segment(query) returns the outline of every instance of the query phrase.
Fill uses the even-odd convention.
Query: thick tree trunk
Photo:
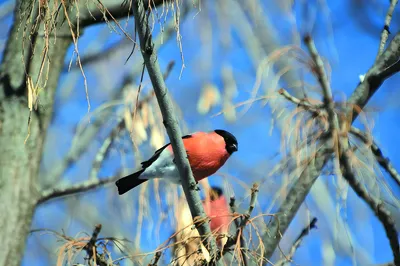
[[[50,62],[50,69],[47,78],[44,73],[42,78],[38,79],[43,57],[42,51],[45,44],[43,23],[39,22],[35,30],[31,30],[37,16],[37,5],[32,9],[33,1],[18,1],[14,15],[14,24],[11,30],[0,69],[0,203],[0,238],[3,244],[0,250],[0,265],[20,265],[24,252],[26,240],[30,227],[39,194],[38,177],[44,142],[48,125],[50,122],[53,109],[54,95],[63,64],[65,53],[71,41],[67,23],[59,24],[63,27],[57,30],[57,34],[63,33],[63,37],[58,37],[55,42],[54,36],[49,38],[49,49],[47,57],[50,61],[45,59],[45,68],[42,72],[46,73],[47,63]],[[40,88],[38,109],[32,113],[28,132],[28,123],[29,113],[26,80],[28,74],[36,85],[37,80]],[[59,14],[59,21],[65,16]],[[29,138],[25,141],[29,133]]]

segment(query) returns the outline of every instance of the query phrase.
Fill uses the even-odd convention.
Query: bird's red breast
[[[229,226],[232,218],[229,209],[228,204],[224,195],[222,195],[215,198],[210,198],[203,201],[203,205],[205,212],[210,219],[210,228],[213,234],[216,236],[218,245],[224,245],[227,240],[226,235],[228,232]]]
[[[211,231],[215,232],[214,231],[226,233],[231,219],[230,217],[230,213],[228,208],[228,204],[224,196],[222,196],[217,199],[213,200],[209,202],[204,202],[203,206],[207,215],[211,218],[210,227]]]
[[[189,138],[184,138],[183,142],[188,155],[189,162],[194,176],[197,182],[198,181],[213,174],[221,167],[222,167],[229,157],[230,156],[225,147],[226,145],[224,138],[214,132],[196,132]],[[170,144],[167,148],[172,153],[172,147]]]

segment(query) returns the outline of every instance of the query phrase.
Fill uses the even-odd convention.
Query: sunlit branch
[[[332,137],[335,139],[338,132],[339,126],[339,121],[334,109],[334,104],[333,97],[330,85],[325,71],[323,62],[315,46],[314,42],[311,37],[312,36],[307,35],[304,39],[306,45],[313,61],[313,71],[315,72],[323,93],[323,101],[328,114],[328,119],[332,133]]]
[[[327,143],[319,148],[315,157],[309,162],[307,166],[293,185],[281,205],[274,219],[268,227],[268,231],[264,234],[263,241],[265,249],[264,255],[266,259],[270,258],[278,245],[281,238],[280,234],[284,234],[295,215],[308,194],[312,186],[320,174],[323,168],[332,155],[330,151],[331,144]],[[399,70],[398,58],[400,57],[400,34],[398,33],[391,42],[388,47],[381,56],[368,71],[363,82],[359,84],[349,99],[348,104],[350,110],[346,110],[348,116],[347,120],[351,123],[358,117],[359,113],[378,89],[384,81]]]
[[[399,173],[392,164],[388,158],[384,156],[381,149],[380,148],[372,138],[372,137],[368,136],[359,129],[355,127],[351,127],[350,132],[351,133],[356,136],[369,146],[372,152],[375,156],[377,161],[381,167],[385,169],[398,185],[400,186],[400,175]]]
[[[390,5],[385,18],[384,26],[382,30],[379,47],[378,53],[376,59],[376,61],[383,52],[385,47],[385,45],[386,43],[390,33],[390,31],[389,27],[392,19],[392,15],[396,5],[397,5],[398,1],[399,0],[390,0]]]
[[[274,264],[276,265],[274,266],[284,266],[287,262],[291,262],[294,255],[297,250],[301,244],[304,238],[305,237],[310,233],[311,229],[313,229],[317,228],[316,226],[317,218],[314,217],[311,221],[301,232],[297,238],[292,245],[292,246],[288,255],[283,259]]]
[[[140,49],[159,105],[167,132],[170,139],[174,154],[176,164],[180,174],[182,186],[192,215],[193,220],[206,219],[206,215],[203,208],[200,196],[187,156],[181,137],[182,136],[177,119],[176,120],[173,104],[169,96],[160,68],[157,57],[157,50],[154,45],[150,28],[148,24],[148,18],[142,0],[138,0],[133,5],[133,11],[137,30],[140,42]],[[211,233],[209,223],[197,224],[197,228],[202,238],[203,244],[209,252],[211,260],[217,260],[216,263],[221,264],[217,259],[218,255],[216,242]]]
[[[312,112],[317,115],[320,115],[323,109],[321,108],[324,106],[316,106],[311,104],[307,101],[302,99],[298,99],[298,98],[292,95],[286,90],[282,88],[277,92],[291,102],[297,105],[302,107],[306,110],[308,110]]]
[[[71,185],[61,186],[43,191],[40,198],[38,200],[37,204],[42,204],[52,200],[81,193],[90,191],[91,190],[97,189],[104,186],[114,182],[119,179],[118,174],[116,177],[112,177],[100,179],[90,179],[86,181],[77,184]]]
[[[388,239],[392,250],[395,265],[400,265],[400,249],[398,237],[398,234],[395,227],[394,221],[389,212],[386,208],[384,204],[380,199],[375,197],[369,193],[365,188],[363,184],[357,179],[352,170],[351,161],[351,151],[349,148],[347,138],[340,138],[340,144],[341,150],[340,163],[342,167],[342,174],[349,184],[359,197],[365,201],[371,209],[382,224],[386,233]]]

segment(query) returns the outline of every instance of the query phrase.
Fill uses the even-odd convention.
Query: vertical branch
[[[397,5],[398,0],[390,0],[390,6],[387,12],[386,19],[385,17],[385,22],[381,35],[379,48],[378,53],[376,59],[377,60],[383,52],[389,35],[390,33],[389,27],[392,19],[392,15],[396,5]]]
[[[174,113],[174,109],[158,63],[157,52],[154,46],[150,29],[148,25],[146,12],[142,0],[139,0],[134,3],[133,10],[137,30],[140,42],[141,52],[150,78],[153,85],[154,90],[162,115],[164,121],[164,125],[166,129],[171,142],[175,159],[179,172],[183,189],[193,218],[193,220],[206,220],[207,218],[204,211],[196,183],[188,161],[187,156],[181,137],[182,136],[179,125]],[[218,254],[215,240],[212,236],[210,228],[208,223],[195,224],[202,238],[203,245],[208,249],[211,258],[215,259]]]

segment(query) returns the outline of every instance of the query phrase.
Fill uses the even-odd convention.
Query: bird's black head
[[[215,132],[224,138],[226,145],[226,149],[229,154],[231,154],[234,152],[238,151],[238,144],[237,140],[234,135],[224,130],[216,129],[218,130],[214,130]]]
[[[219,187],[214,186],[212,187],[211,187],[210,191],[210,195],[211,201],[213,201],[219,198],[223,195],[223,192],[221,188]]]

